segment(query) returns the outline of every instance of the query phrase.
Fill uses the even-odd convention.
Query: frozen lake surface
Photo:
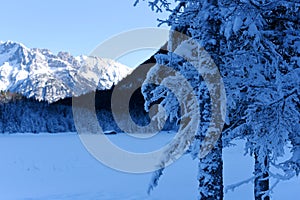
[[[159,183],[159,185],[149,197],[146,192],[152,173],[140,174],[132,174],[120,172],[103,165],[99,161],[92,157],[82,144],[76,133],[62,134],[28,134],[0,135],[0,157],[1,161],[0,170],[0,199],[11,200],[80,200],[84,199],[93,200],[162,200],[171,199],[175,200],[192,199],[197,199],[197,161],[192,159],[188,154],[184,156],[167,168]],[[247,156],[243,156],[243,147],[242,142],[238,142],[236,147],[229,148],[224,150],[224,181],[225,185],[232,184],[251,177],[253,166],[253,161],[251,157]],[[139,153],[143,152],[152,151],[163,146],[175,136],[169,133],[164,134],[159,134],[150,139],[141,139],[130,137],[124,134],[108,135],[109,139],[119,146],[127,150]],[[300,178],[295,178],[286,182],[282,182],[275,188],[272,200],[293,199],[298,199],[300,195]],[[228,192],[225,196],[226,200],[253,200],[253,187],[251,183],[242,186],[233,192]]]

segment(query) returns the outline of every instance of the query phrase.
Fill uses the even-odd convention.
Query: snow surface
[[[175,200],[192,199],[196,199],[197,193],[197,161],[193,161],[188,154],[184,156],[172,165],[166,168],[165,173],[160,180],[159,185],[149,197],[146,192],[152,174],[131,174],[119,172],[109,168],[103,165],[91,156],[82,145],[78,136],[76,133],[60,134],[18,134],[10,135],[6,134],[0,135],[0,157],[1,161],[0,170],[0,199],[11,200],[78,200],[86,199],[91,200],[162,200],[171,199]],[[252,175],[253,163],[252,158],[243,156],[243,142],[238,142],[236,147],[229,148],[224,150],[224,179],[225,185],[232,184],[248,178]],[[131,151],[140,152],[148,151],[156,149],[167,143],[173,138],[173,134],[163,133],[165,134],[159,134],[148,140],[131,137],[123,134],[112,135],[108,136],[112,141],[121,147]],[[280,184],[275,188],[272,200],[293,199],[297,199],[300,195],[299,186],[300,182],[300,178],[295,178],[291,180]],[[225,200],[253,200],[252,184],[250,183],[237,188],[234,192],[228,192],[225,196]]]

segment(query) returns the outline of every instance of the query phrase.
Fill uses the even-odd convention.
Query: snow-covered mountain
[[[27,97],[33,97],[39,100],[47,101],[51,103],[63,98],[74,96],[78,96],[92,91],[96,88],[100,90],[108,89],[128,75],[132,70],[126,66],[109,59],[99,58],[95,57],[81,56],[75,57],[65,52],[60,52],[56,55],[46,49],[38,49],[36,48],[30,49],[19,43],[9,41],[7,42],[0,42],[0,91],[8,91],[20,93]]]

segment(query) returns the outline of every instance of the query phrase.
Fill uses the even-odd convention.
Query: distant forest
[[[19,94],[8,92],[1,92],[0,97],[0,133],[36,133],[47,132],[51,133],[68,132],[75,132],[76,130],[74,123],[72,109],[72,98],[63,99],[51,104],[44,101],[39,101],[32,98],[26,98]],[[95,98],[95,107],[99,124],[104,131],[109,130],[113,130],[117,132],[122,132],[115,121],[111,109],[111,97],[114,86],[111,90],[96,91]],[[149,115],[144,109],[144,100],[140,88],[135,91],[131,97],[129,105],[129,110],[133,121],[137,124],[142,126],[147,125],[150,121]],[[176,124],[168,122],[163,130],[173,129]],[[92,94],[87,94],[82,97]]]

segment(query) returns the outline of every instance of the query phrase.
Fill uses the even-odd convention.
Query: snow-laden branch
[[[225,193],[227,193],[229,191],[234,191],[236,188],[241,186],[245,184],[252,183],[253,183],[256,177],[257,176],[252,176],[254,177],[251,177],[247,179],[234,184],[228,185],[225,189]]]

